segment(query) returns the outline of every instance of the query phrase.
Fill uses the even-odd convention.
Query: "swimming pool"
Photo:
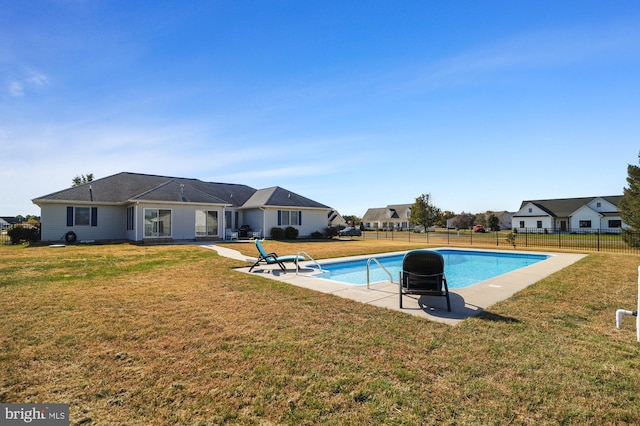
[[[550,257],[549,255],[467,250],[444,249],[434,249],[444,257],[447,281],[449,289],[464,288],[509,272],[540,262]],[[327,279],[353,285],[367,285],[367,258],[331,262],[320,262],[323,271],[312,276]],[[398,279],[398,274],[401,269],[404,253],[391,255],[373,255],[391,274],[395,283]],[[374,262],[370,262],[370,282],[389,282],[389,277],[383,269]]]

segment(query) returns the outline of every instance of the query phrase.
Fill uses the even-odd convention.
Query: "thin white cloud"
[[[45,85],[49,83],[49,77],[43,73],[35,71],[29,71],[26,81],[31,84],[37,86],[41,86]]]
[[[13,78],[8,84],[7,92],[12,97],[21,97],[25,96],[25,91],[29,89],[41,87],[49,84],[49,77],[45,74],[39,71],[29,70],[22,76],[18,78]]]
[[[11,81],[8,86],[8,92],[10,96],[15,97],[20,97],[24,96],[24,83],[20,81]]]

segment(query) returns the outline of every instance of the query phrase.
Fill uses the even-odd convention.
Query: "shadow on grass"
[[[520,323],[520,320],[515,318],[501,315],[487,311],[483,311],[475,316],[477,319],[495,322],[516,323]]]
[[[470,317],[475,317],[479,319],[487,321],[511,323],[518,323],[521,321],[515,318],[502,316],[485,310],[479,306],[471,304],[465,301],[463,297],[456,293],[450,292],[450,296],[452,311],[447,311],[445,297],[421,296],[417,299],[418,303],[418,309],[422,310],[429,315],[433,317],[446,318],[458,320],[463,320]],[[412,297],[409,294],[402,297]]]

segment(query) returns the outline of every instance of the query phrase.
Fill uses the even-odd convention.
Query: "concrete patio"
[[[257,259],[248,257],[235,250],[212,244],[202,246],[217,251],[219,255],[248,262],[248,266],[236,270],[242,273],[248,273],[283,282],[297,286],[350,299],[355,301],[393,310],[439,322],[454,325],[467,318],[487,310],[492,305],[509,297],[530,285],[584,258],[586,254],[556,253],[542,253],[552,256],[548,259],[463,289],[450,289],[450,295],[452,311],[447,311],[445,298],[413,295],[403,295],[403,309],[399,309],[399,301],[398,284],[390,282],[371,284],[369,289],[364,285],[350,285],[310,276],[318,270],[308,267],[314,263],[310,261],[301,262],[298,271],[293,263],[288,264],[285,272],[276,265],[260,265],[249,272],[250,267]],[[372,256],[349,257],[349,259],[362,258],[366,259]],[[330,259],[336,261],[342,259]]]

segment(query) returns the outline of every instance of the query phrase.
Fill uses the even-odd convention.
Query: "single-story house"
[[[301,237],[324,231],[331,208],[280,187],[274,187],[257,190],[246,185],[206,182],[195,179],[122,172],[117,174],[36,198],[31,201],[41,208],[42,241],[58,241],[62,239],[84,241],[126,240],[138,242],[205,239],[209,240],[222,239],[231,231],[251,229],[257,236],[269,237],[272,227],[284,228],[291,226],[297,229]]]
[[[503,211],[499,211],[497,212],[493,212],[498,219],[499,221],[499,229],[502,230],[511,229],[512,223],[513,212]]]
[[[603,231],[610,232],[619,232],[620,228],[628,227],[622,221],[617,205],[623,197],[619,196],[609,196],[557,199],[523,201],[518,211],[512,216],[512,229],[518,231],[545,230],[549,232]]]
[[[377,229],[388,230],[406,230],[410,229],[411,208],[414,204],[400,204],[396,205],[391,205],[381,208],[369,208],[364,215],[362,219],[365,229],[373,230]]]
[[[342,228],[347,226],[347,223],[343,216],[337,211],[335,210],[331,210],[328,214],[328,226],[331,227],[337,227]]]
[[[20,220],[15,217],[3,216],[5,217],[0,217],[0,230],[5,230],[9,228],[14,225],[21,223]]]
[[[503,211],[497,212],[491,212],[498,218],[499,224],[499,229],[504,230],[511,229],[513,212]],[[454,224],[459,215],[448,219],[447,219],[446,223],[446,227],[449,229],[455,228]]]

